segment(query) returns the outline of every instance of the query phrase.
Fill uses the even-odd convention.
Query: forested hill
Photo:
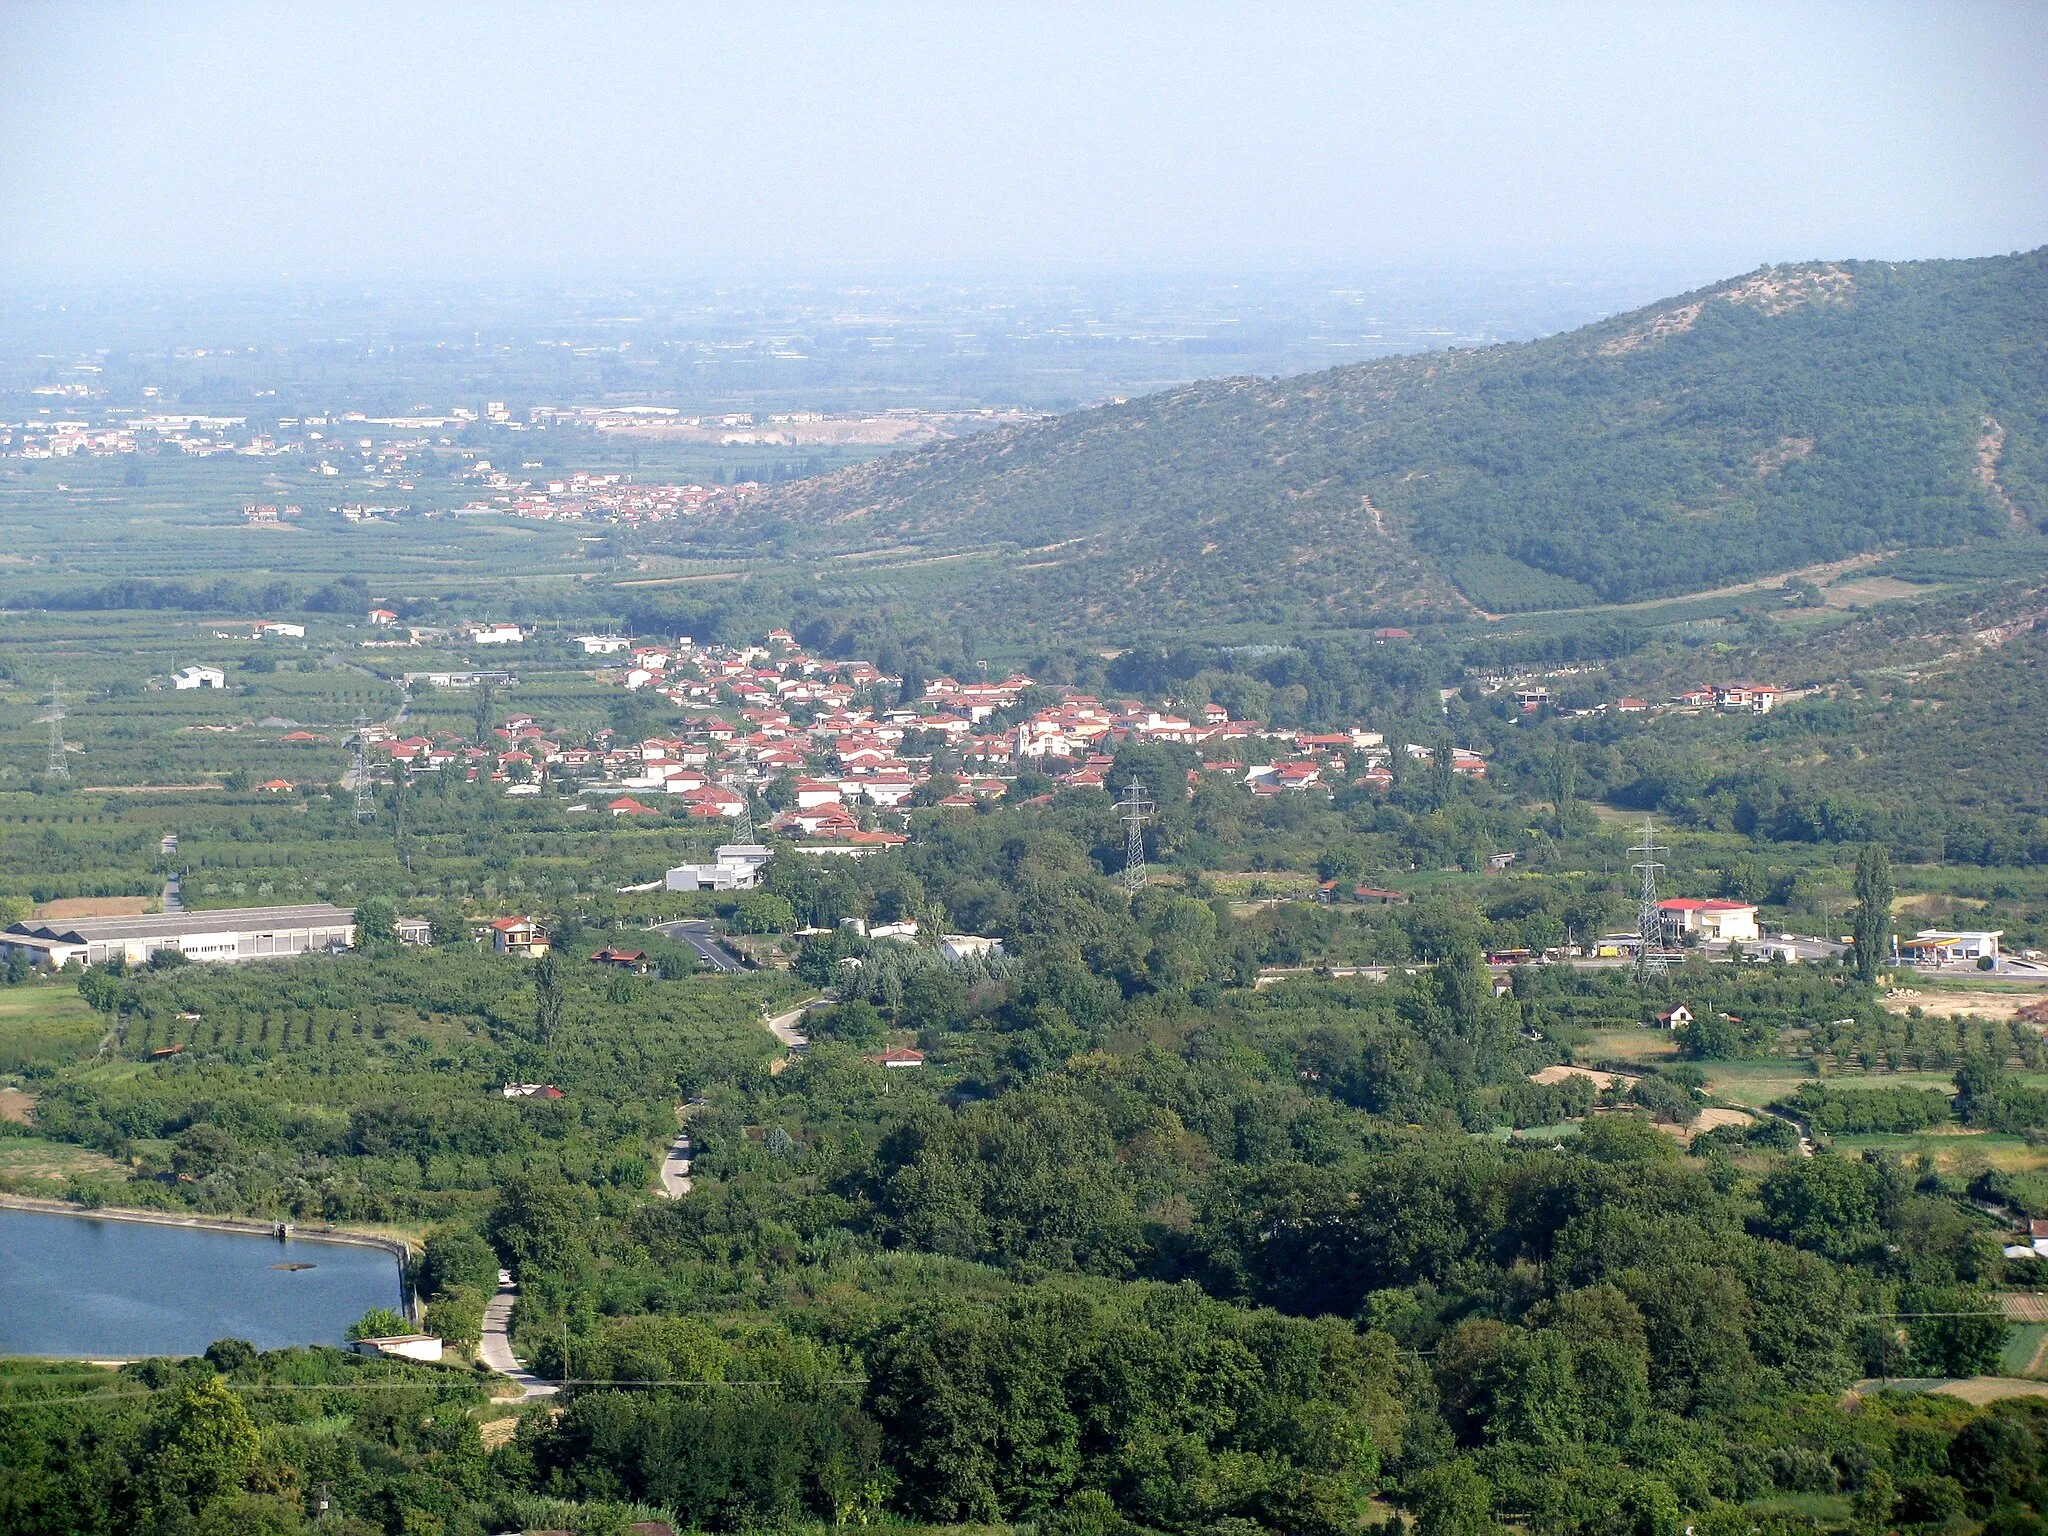
[[[1232,618],[1348,622],[1473,604],[1495,611],[1621,602],[1700,590],[1882,546],[2003,538],[2048,520],[2048,249],[2004,258],[1903,264],[1852,262],[1768,268],[1573,332],[1526,344],[1407,356],[1283,380],[1221,379],[892,457],[776,490],[751,514],[808,549],[1009,549],[1019,553],[1000,583],[1046,612],[1138,625]]]

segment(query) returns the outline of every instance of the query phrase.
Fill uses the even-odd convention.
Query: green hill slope
[[[1223,379],[897,456],[779,489],[748,515],[811,554],[893,550],[927,557],[976,548],[1010,553],[1002,575],[976,598],[1100,628],[1237,621],[1348,623],[1433,612],[1571,607],[1697,591],[1884,546],[1952,544],[2029,532],[2048,518],[2048,252],[1962,262],[1818,264],[1768,269],[1536,343],[1398,358],[1285,380]]]

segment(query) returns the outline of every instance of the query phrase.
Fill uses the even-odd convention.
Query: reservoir
[[[262,1349],[345,1342],[346,1329],[372,1307],[398,1308],[402,1297],[396,1255],[376,1247],[303,1239],[274,1240],[260,1235],[0,1208],[0,1354],[103,1358],[198,1354],[216,1339],[235,1336]]]

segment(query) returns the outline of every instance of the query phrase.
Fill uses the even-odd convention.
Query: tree
[[[495,690],[493,684],[487,679],[479,682],[473,706],[474,739],[478,746],[489,745],[495,701]]]
[[[497,1256],[481,1236],[471,1232],[458,1230],[432,1233],[426,1240],[418,1269],[417,1286],[422,1293],[431,1296],[457,1286],[471,1286],[486,1289],[494,1287],[498,1265]]]
[[[230,1337],[217,1340],[208,1346],[203,1357],[216,1371],[224,1375],[257,1366],[259,1355],[253,1344],[245,1340]]]
[[[356,1322],[349,1327],[348,1336],[351,1340],[393,1337],[411,1332],[411,1325],[403,1315],[391,1308],[371,1308]]]
[[[855,999],[811,1015],[806,1025],[808,1032],[821,1038],[835,1040],[864,1049],[876,1049],[886,1041],[886,1028],[878,1011],[868,1001]]]
[[[793,906],[786,898],[767,892],[756,891],[741,897],[736,906],[734,924],[740,932],[755,934],[792,931],[796,925],[796,914]]]
[[[1576,800],[1578,765],[1576,745],[1568,740],[1561,740],[1553,748],[1545,765],[1544,782],[1553,804],[1556,823],[1561,831],[1570,825]]]
[[[392,902],[386,898],[376,897],[361,903],[356,910],[356,950],[364,955],[389,955],[399,947],[395,931],[396,912]]]
[[[1885,849],[1880,843],[1871,842],[1864,845],[1859,855],[1854,880],[1854,890],[1857,900],[1852,927],[1856,968],[1859,976],[1866,983],[1873,982],[1887,957],[1894,884]]]
[[[1481,1536],[1492,1528],[1492,1488],[1468,1459],[1460,1458],[1427,1470],[1415,1478],[1409,1489],[1409,1502],[1416,1515],[1418,1536]]]
[[[1445,729],[1438,736],[1436,746],[1432,749],[1426,783],[1426,800],[1432,810],[1440,810],[1451,802],[1455,785],[1454,767],[1455,759],[1453,742],[1449,730]]]
[[[154,1518],[151,1528],[178,1528],[210,1501],[237,1491],[257,1464],[261,1448],[260,1436],[243,1405],[217,1375],[206,1374],[169,1391],[155,1405],[138,1460],[141,1502]]]
[[[502,1183],[487,1223],[487,1236],[501,1256],[519,1272],[559,1268],[566,1264],[582,1235],[587,1214],[587,1191],[573,1186],[556,1174],[520,1173]]]
[[[550,1043],[562,1023],[564,1007],[564,979],[562,962],[551,947],[535,965],[534,976],[536,1002],[535,1007],[535,1034],[542,1045]]]

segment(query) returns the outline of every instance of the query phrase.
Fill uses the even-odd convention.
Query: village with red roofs
[[[1213,702],[1177,714],[1130,699],[1107,699],[1013,675],[988,683],[934,677],[915,698],[903,698],[903,681],[866,660],[813,657],[784,629],[749,645],[699,645],[686,636],[666,643],[615,635],[577,636],[584,653],[612,661],[597,677],[623,692],[658,699],[683,716],[667,733],[629,741],[608,728],[580,741],[526,713],[509,714],[488,747],[451,735],[401,735],[385,725],[364,727],[370,758],[412,775],[445,770],[503,785],[508,796],[577,785],[614,817],[669,815],[735,823],[750,814],[750,796],[761,795],[776,813],[763,830],[813,842],[894,843],[910,807],[965,808],[1008,793],[1020,774],[1041,776],[1051,787],[1104,788],[1116,748],[1130,741],[1177,744],[1201,756],[1184,792],[1203,774],[1225,775],[1258,797],[1333,792],[1351,785],[1384,792],[1395,782],[1393,751],[1375,730],[1310,733],[1235,718]],[[1483,779],[1487,765],[1478,752],[1454,747],[1453,773]],[[1435,749],[1410,743],[1403,749],[1411,764],[1427,767]],[[933,772],[934,753],[958,764],[958,772]]]

